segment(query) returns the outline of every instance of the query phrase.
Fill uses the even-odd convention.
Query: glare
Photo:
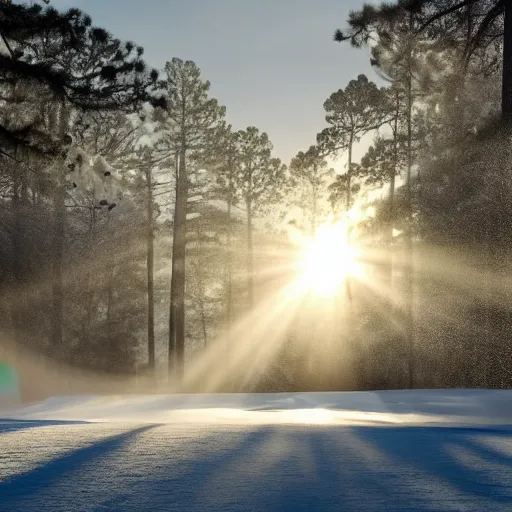
[[[360,206],[353,206],[347,213],[348,218],[349,218],[352,223],[356,223],[362,220],[365,216],[363,212],[362,211]]]
[[[325,425],[333,422],[336,416],[335,411],[331,411],[327,409],[317,408],[319,409],[300,409],[288,412],[288,414],[283,414],[284,417],[288,416],[291,421],[297,423],[310,424]]]
[[[350,244],[348,237],[348,226],[344,221],[334,224],[328,224],[320,228],[313,240],[305,242],[303,258],[301,262],[303,282],[306,287],[317,295],[324,296],[334,295],[348,276],[358,274],[357,255],[356,248]]]

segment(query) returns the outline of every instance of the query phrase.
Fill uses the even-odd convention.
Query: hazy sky
[[[333,43],[334,29],[344,27],[349,11],[357,9],[363,4],[362,0],[51,0],[51,4],[58,8],[76,6],[90,14],[94,24],[106,28],[122,40],[132,40],[145,48],[145,60],[152,66],[160,68],[173,57],[192,60],[200,67],[203,77],[211,82],[211,94],[227,107],[227,119],[237,130],[253,125],[268,133],[275,147],[275,153],[287,163],[297,151],[306,149],[315,142],[316,133],[325,127],[323,101],[333,92],[361,73],[367,74],[370,79],[377,79],[369,63],[368,50],[354,50],[347,44]]]

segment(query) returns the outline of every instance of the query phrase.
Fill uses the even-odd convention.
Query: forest
[[[512,385],[512,153],[512,4],[506,0],[401,0],[380,5],[366,4],[339,23],[332,45],[353,45],[361,59],[371,59],[374,76],[357,75],[317,104],[325,112],[325,127],[287,163],[278,158],[264,126],[236,130],[226,121],[226,107],[211,95],[209,81],[194,62],[170,55],[164,69],[150,69],[138,44],[119,40],[78,8],[58,12],[48,1],[21,3],[1,0],[0,9],[0,343],[46,357],[65,366],[105,375],[141,376],[155,385],[186,391],[280,391],[474,387],[507,388]],[[369,136],[373,138],[362,159],[353,158],[354,147]]]

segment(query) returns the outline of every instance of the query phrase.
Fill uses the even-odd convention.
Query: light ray
[[[326,224],[319,229],[314,239],[305,241],[303,245],[303,255],[301,260],[302,274],[301,282],[304,287],[311,290],[316,296],[329,296],[335,293],[349,276],[360,277],[361,269],[357,261],[358,253],[356,246],[350,243],[348,225],[344,222],[339,222],[335,224]]]

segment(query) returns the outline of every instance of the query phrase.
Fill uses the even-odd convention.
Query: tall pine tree
[[[168,104],[160,128],[162,146],[176,162],[176,173],[175,206],[173,224],[172,271],[170,300],[169,347],[169,366],[171,370],[175,368],[178,380],[182,379],[184,368],[185,336],[185,276],[186,244],[186,222],[190,167],[194,163],[202,160],[205,152],[211,150],[212,142],[218,139],[225,110],[215,99],[209,96],[210,82],[202,80],[199,68],[191,61],[185,61],[175,58],[166,64]]]

